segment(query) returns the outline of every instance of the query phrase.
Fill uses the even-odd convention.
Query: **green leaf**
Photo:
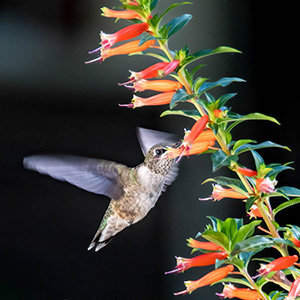
[[[161,21],[161,20],[167,13],[173,9],[182,5],[194,4],[191,2],[182,2],[180,3],[174,3],[169,6],[159,17],[159,21]]]
[[[261,225],[259,224],[263,221],[259,220],[255,220],[250,223],[243,226],[239,229],[234,240],[234,244],[238,243],[236,242],[241,242],[241,241],[246,239],[253,235],[256,226]]]
[[[286,165],[280,165],[272,167],[272,170],[266,174],[266,177],[270,177],[271,179],[275,179],[277,175],[281,172],[285,170],[293,170],[295,169],[291,167]]]
[[[193,90],[196,91],[200,89],[200,88],[204,83],[204,82],[208,80],[208,78],[199,77],[194,81]]]
[[[181,29],[189,22],[192,17],[193,16],[189,14],[185,14],[183,15],[175,18],[165,25],[165,28],[167,28],[167,34],[166,39],[167,39]]]
[[[300,190],[297,188],[286,186],[282,186],[284,187],[280,187],[279,190],[284,192],[287,196],[294,197],[300,197]]]
[[[239,254],[239,258],[244,262],[244,267],[247,269],[249,263],[252,257],[258,252],[260,251],[252,251],[250,252],[242,252]]]
[[[186,57],[186,58],[182,63],[182,65],[186,65],[199,59],[210,56],[215,54],[228,53],[241,53],[240,51],[233,48],[224,46],[220,46],[220,47],[213,49],[202,50],[195,53]]]
[[[158,0],[152,0],[150,6],[150,10],[152,11],[156,6],[158,2]]]
[[[251,113],[243,116],[238,114],[230,114],[230,117],[224,119],[224,120],[220,122],[220,124],[223,123],[233,122],[234,123],[230,125],[227,130],[230,131],[236,126],[245,121],[254,120],[261,120],[270,121],[280,125],[280,124],[275,118],[259,113]]]
[[[211,155],[211,158],[213,167],[213,171],[215,171],[219,169],[221,167],[230,165],[232,161],[236,161],[235,162],[238,160],[238,156],[234,155],[232,155],[228,156],[224,151],[220,150],[218,150],[218,151]]]
[[[195,90],[195,93],[197,93],[199,97],[202,93],[207,91],[218,86],[226,87],[227,86],[233,82],[244,82],[246,81],[242,79],[237,77],[224,77],[214,82],[206,82],[202,84],[198,90]]]
[[[249,197],[246,202],[246,208],[245,206],[247,212],[248,211],[249,211],[251,207],[257,199],[256,197]]]
[[[192,96],[188,94],[183,89],[179,89],[173,96],[171,101],[170,104],[170,109],[173,109],[177,104],[177,102],[184,102],[190,99]]]
[[[273,210],[274,217],[279,211],[280,211],[291,206],[295,205],[300,203],[300,197],[298,198],[296,198],[289,201],[287,201],[281,204],[274,209]]]
[[[261,155],[257,152],[254,150],[250,149],[255,162],[256,170],[260,170],[261,166],[264,166],[265,164],[263,159]]]
[[[259,149],[268,148],[280,148],[291,151],[290,150],[287,146],[279,145],[281,144],[274,143],[270,141],[266,141],[259,144],[254,144],[256,145],[250,144],[248,143],[241,146],[237,149],[235,153],[238,154],[240,154],[250,150],[251,149],[255,150]]]
[[[211,216],[207,216],[207,218],[211,220],[213,227],[214,231],[221,231],[221,229],[223,225],[224,222],[219,219],[218,219],[215,217]]]
[[[235,244],[230,256],[234,256],[242,252],[247,252],[256,251],[258,252],[266,248],[272,247],[275,243],[276,242],[272,239],[261,236],[254,236],[242,241]]]
[[[249,139],[243,139],[236,141],[234,145],[232,150],[234,154],[235,153],[238,151],[239,151],[239,147],[243,146],[243,145],[251,142],[252,143],[256,143],[256,141]]]
[[[231,245],[231,241],[235,238],[237,231],[237,224],[235,219],[231,218],[227,218],[223,223],[223,225],[221,230],[228,238]]]
[[[229,250],[229,242],[228,238],[224,233],[215,231],[213,230],[204,230],[206,231],[202,233],[201,236],[207,240],[216,244],[222,247],[226,250]]]
[[[197,121],[201,116],[197,110],[166,110],[159,116],[162,117],[169,115],[178,115],[191,118]]]
[[[222,108],[227,102],[228,101],[236,95],[238,93],[227,93],[229,94],[225,94],[220,97],[217,101],[219,108]]]

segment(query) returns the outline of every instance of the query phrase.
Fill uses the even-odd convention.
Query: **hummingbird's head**
[[[170,171],[173,166],[175,162],[175,159],[168,158],[167,154],[167,150],[171,148],[177,148],[179,144],[178,143],[174,144],[165,142],[154,145],[150,148],[145,158],[144,162],[149,169],[153,172],[159,174],[165,175]]]

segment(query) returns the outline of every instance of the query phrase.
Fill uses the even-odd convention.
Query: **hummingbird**
[[[95,249],[96,251],[100,250],[110,242],[114,236],[126,228],[142,220],[155,205],[162,192],[175,180],[178,172],[178,165],[175,160],[167,157],[167,149],[172,148],[177,148],[179,144],[175,137],[171,134],[143,128],[137,128],[137,135],[139,143],[145,158],[143,162],[135,167],[128,167],[122,164],[101,159],[89,158],[78,156],[59,154],[45,154],[28,156],[24,158],[23,164],[26,169],[32,170],[72,184],[80,188],[92,193],[104,195],[111,199],[107,209],[93,238],[87,250]]]

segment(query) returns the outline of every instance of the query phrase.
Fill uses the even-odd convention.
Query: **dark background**
[[[208,177],[212,177],[209,156],[192,157],[182,160],[180,174],[174,184],[162,196],[156,206],[143,221],[123,232],[99,253],[86,251],[108,204],[108,198],[88,193],[72,186],[23,169],[22,160],[24,156],[36,153],[66,153],[112,160],[133,166],[141,162],[143,158],[135,134],[136,127],[140,126],[175,133],[181,138],[184,127],[191,128],[192,121],[174,116],[158,118],[164,107],[153,107],[130,110],[118,107],[117,103],[129,103],[133,94],[116,83],[127,81],[128,69],[139,71],[153,63],[155,59],[138,56],[109,58],[102,64],[84,65],[84,61],[92,59],[86,52],[97,47],[99,30],[111,33],[128,24],[124,20],[114,24],[113,20],[100,17],[99,8],[105,6],[111,7],[119,1],[66,0],[38,1],[6,1],[0,3],[0,144],[0,204],[0,300],[24,299],[32,300],[157,299],[175,299],[172,293],[185,289],[182,281],[197,279],[212,269],[208,267],[189,271],[184,274],[164,276],[164,272],[173,268],[175,264],[174,255],[188,257],[191,253],[184,240],[203,230],[208,222],[205,216],[212,215],[220,218],[245,216],[244,205],[238,201],[228,199],[217,203],[200,203],[197,197],[207,197],[211,192],[211,185],[200,185]],[[283,126],[262,122],[247,122],[234,130],[234,138],[251,138],[261,142],[268,139],[289,146],[294,152],[274,149],[260,152],[268,163],[294,161],[295,171],[281,174],[279,185],[300,186],[298,152],[300,148],[298,130],[299,109],[297,44],[295,7],[243,0],[196,0],[193,6],[182,7],[169,14],[166,20],[184,13],[193,13],[193,18],[186,28],[171,38],[170,49],[179,49],[188,44],[192,52],[224,45],[240,49],[244,54],[223,54],[205,59],[201,62],[209,65],[201,71],[201,76],[216,80],[224,76],[237,76],[245,79],[248,83],[234,84],[225,89],[215,89],[214,96],[227,92],[239,92],[232,102],[233,110],[242,114],[258,111],[276,117]],[[202,288],[186,299],[216,299],[214,292],[223,290],[220,285],[213,288]],[[278,221],[299,224],[297,207],[277,216]],[[161,0],[156,9],[163,9],[174,1]],[[254,164],[249,156],[244,162],[250,167]],[[226,170],[220,170],[215,175],[224,175]],[[274,200],[275,205],[281,200]]]

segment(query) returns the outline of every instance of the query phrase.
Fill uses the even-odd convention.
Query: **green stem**
[[[240,269],[241,274],[246,278],[253,288],[255,290],[260,294],[261,298],[261,299],[266,300],[267,300],[267,299],[261,290],[255,283],[251,276],[249,274],[246,268],[242,268],[244,269]]]

